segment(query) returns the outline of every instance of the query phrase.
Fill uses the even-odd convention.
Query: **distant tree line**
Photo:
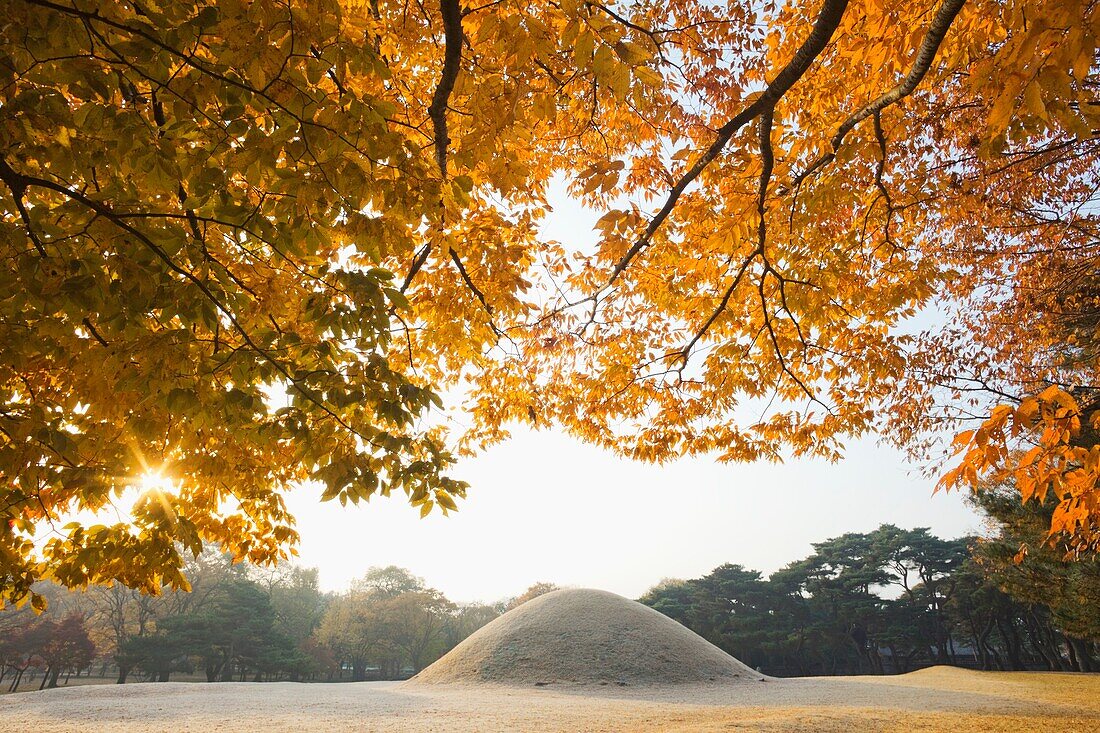
[[[503,613],[503,606],[476,604],[458,607],[438,591],[425,586],[423,581],[402,568],[392,567],[372,569],[347,592],[334,598],[319,626],[316,637],[321,646],[328,650],[340,671],[349,670],[352,680],[401,678],[415,673],[437,659],[479,628]]]
[[[345,593],[324,593],[318,588],[318,570],[289,566],[267,571],[230,561],[226,556],[210,550],[189,562],[186,570],[193,590],[149,596],[122,586],[92,587],[80,594],[44,582],[35,589],[49,600],[48,610],[40,616],[28,607],[0,611],[0,681],[8,690],[55,687],[63,676],[109,676],[117,682],[182,679],[214,681],[335,680],[396,679],[415,674],[519,599],[491,604],[456,604],[401,567],[372,568]],[[554,587],[539,583],[519,598],[525,599]]]
[[[1046,544],[1052,504],[1033,501],[1023,505],[1012,487],[986,486],[972,498],[990,521],[989,537],[943,540],[923,528],[907,530],[886,524],[869,533],[850,533],[815,544],[812,555],[765,576],[740,565],[726,564],[695,580],[664,580],[639,599],[685,625],[753,667],[778,676],[901,673],[932,664],[963,664],[985,669],[1100,670],[1100,558],[1068,555],[1067,548]],[[230,561],[229,557],[209,550],[187,564],[192,591],[146,595],[118,584],[75,592],[43,583],[35,589],[49,600],[48,610],[39,616],[28,607],[0,610],[0,681],[8,690],[54,687],[74,676],[108,676],[117,682],[182,680],[232,681],[400,679],[416,673],[503,612],[557,587],[539,582],[517,597],[492,604],[456,604],[402,567],[372,568],[344,593],[321,592],[316,569],[286,566],[268,571]]]
[[[41,678],[38,688],[57,687],[61,674],[68,675],[88,667],[95,660],[96,648],[89,636],[82,615],[72,614],[59,618],[51,616],[37,616],[29,609],[0,617],[0,657],[3,661],[0,671],[0,684],[5,684],[9,692],[17,690],[28,671],[41,672]]]
[[[986,486],[972,498],[994,527],[990,537],[943,540],[923,528],[905,530],[886,524],[869,533],[849,533],[813,545],[814,553],[765,577],[738,564],[725,564],[698,579],[662,581],[639,600],[684,624],[749,665],[776,676],[903,673],[934,664],[962,664],[989,670],[1041,669],[1088,672],[1100,670],[1100,558],[1067,555],[1068,548],[1047,545],[1052,503],[1032,502],[1024,505],[1011,487]]]

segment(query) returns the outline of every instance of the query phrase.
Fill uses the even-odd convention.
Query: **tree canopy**
[[[510,424],[557,425],[583,439],[643,461],[709,453],[726,462],[808,455],[837,458],[847,438],[876,430],[924,455],[944,429],[989,420],[958,439],[962,463],[947,484],[975,482],[983,471],[1017,472],[1024,498],[1054,492],[1053,529],[1094,548],[1100,521],[1096,394],[1096,153],[1100,114],[1095,63],[1100,9],[1082,0],[944,0],[894,4],[873,0],[723,3],[671,0],[398,3],[350,0],[15,0],[0,27],[0,241],[7,266],[0,275],[0,476],[5,484],[0,529],[0,595],[22,600],[39,577],[71,585],[116,581],[147,590],[185,586],[181,554],[215,541],[237,557],[265,563],[285,557],[297,540],[282,492],[309,480],[343,503],[399,491],[423,512],[454,510],[466,487],[447,473],[454,454],[504,439]],[[556,181],[599,214],[596,242],[550,242],[540,229]],[[70,511],[102,509],[127,488],[158,472],[125,522],[55,526],[42,548],[33,539]],[[447,437],[431,413],[444,389],[465,389],[465,428]],[[933,309],[947,321],[921,334],[912,317]],[[1041,444],[1020,463],[1012,449],[1031,438]]]
[[[1034,553],[1020,566],[1005,549],[1025,535],[1042,536],[1050,516],[1040,518],[1002,490],[991,492],[986,486],[976,501],[992,524],[992,537],[943,540],[923,528],[905,530],[886,524],[869,533],[850,533],[813,544],[814,554],[775,571],[769,578],[739,565],[723,564],[699,579],[662,581],[639,600],[680,622],[743,661],[771,675],[798,676],[829,674],[895,674],[938,663],[1006,670],[1037,669],[1095,671],[1097,651],[1096,561],[1065,563],[1055,552]]]
[[[232,557],[207,548],[198,558],[185,557],[184,572],[193,590],[166,590],[155,597],[117,584],[85,591],[68,589],[48,581],[36,584],[35,591],[50,601],[42,614],[28,607],[6,609],[0,616],[0,680],[13,692],[30,683],[50,688],[71,674],[113,678],[121,685],[129,681],[294,681],[355,679],[403,679],[428,665],[503,612],[504,604],[456,604],[401,567],[374,567],[344,592],[322,592],[318,586],[319,570],[285,563],[273,569],[234,561]]]

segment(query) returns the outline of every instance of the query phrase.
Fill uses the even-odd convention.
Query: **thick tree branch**
[[[440,0],[440,9],[443,21],[444,39],[444,63],[439,82],[434,91],[428,114],[433,123],[435,155],[442,178],[447,178],[447,157],[450,140],[447,121],[448,103],[460,70],[463,38],[462,19],[464,15],[458,0]],[[482,305],[489,317],[489,324],[495,334],[502,334],[492,320],[493,310],[483,293],[472,280],[457,252],[448,246],[448,256],[457,268],[464,283]],[[432,250],[432,245],[428,242],[416,256],[400,289],[405,292],[414,278],[424,265]]]
[[[442,176],[447,177],[447,153],[450,142],[446,115],[449,97],[454,88],[460,68],[462,40],[462,12],[458,0],[440,0],[444,31],[444,63],[440,79],[433,96],[428,112],[433,124],[436,160]]]
[[[912,94],[928,72],[943,40],[966,0],[943,0],[930,25],[922,41],[912,67],[904,79],[894,87],[861,108],[842,122],[830,142],[831,150],[819,158],[794,179],[791,188],[796,190],[806,178],[833,161],[846,135],[859,123]]]
[[[616,264],[604,288],[610,287],[638,254],[649,245],[655,233],[671,213],[683,192],[722,151],[735,133],[746,124],[767,110],[772,109],[782,97],[806,72],[830,40],[840,23],[848,4],[848,0],[825,0],[810,34],[787,65],[782,68],[775,78],[755,100],[719,129],[717,138],[673,186],[660,210],[654,215],[643,233]]]

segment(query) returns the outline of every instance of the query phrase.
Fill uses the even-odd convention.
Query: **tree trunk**
[[[1025,615],[1025,627],[1029,637],[1036,652],[1043,660],[1049,671],[1063,671],[1061,661],[1056,650],[1051,650],[1047,648],[1047,640],[1045,639],[1039,624],[1033,613],[1030,612]]]
[[[1020,655],[1021,647],[1021,641],[1013,620],[1008,619],[1008,631],[1005,630],[1005,626],[1003,620],[998,617],[997,622],[998,629],[1005,643],[1010,666],[1013,671],[1023,671],[1025,668]]]
[[[936,653],[935,660],[937,664],[949,664],[950,660],[948,655],[948,651],[946,639],[937,632],[937,638],[935,639],[936,649]]]
[[[994,653],[989,643],[989,638],[994,627],[994,619],[990,618],[987,622],[983,630],[981,630],[977,639],[978,647],[980,651],[982,659],[982,669],[987,671],[992,669],[992,661]]]
[[[1088,646],[1086,642],[1078,638],[1066,637],[1076,659],[1078,671],[1087,673],[1096,671],[1100,671],[1097,667],[1089,652]]]

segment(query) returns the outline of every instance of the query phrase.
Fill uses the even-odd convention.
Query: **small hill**
[[[605,591],[567,588],[540,596],[499,617],[466,639],[457,647],[412,679],[409,684],[457,683],[520,686],[560,684],[636,686],[640,685],[754,681],[764,680],[763,676],[680,624],[647,606]]]

